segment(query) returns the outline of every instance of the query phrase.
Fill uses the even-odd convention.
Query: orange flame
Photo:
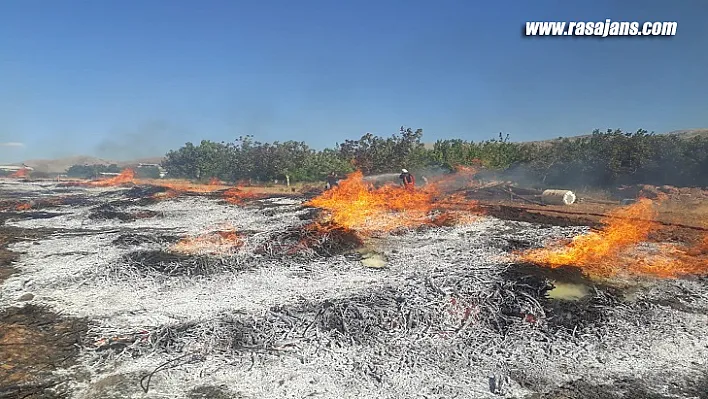
[[[691,255],[693,251],[687,251],[675,246],[661,245],[659,255],[653,255],[637,250],[636,246],[647,239],[650,233],[656,226],[654,222],[657,212],[652,201],[648,199],[640,199],[637,203],[615,210],[602,220],[606,227],[574,238],[568,245],[530,250],[521,254],[521,260],[553,268],[568,266],[580,267],[587,275],[594,277],[609,277],[621,274],[650,275],[669,278],[689,274],[699,274],[708,273],[708,260],[704,257]]]
[[[90,186],[97,187],[106,187],[119,186],[124,184],[133,183],[135,182],[135,172],[131,169],[124,169],[120,174],[114,177],[110,178],[93,181],[86,183]]]
[[[209,193],[227,188],[218,180],[212,179],[209,184],[195,184],[188,181],[180,180],[165,180],[137,179],[135,172],[131,169],[125,169],[119,175],[112,178],[104,179],[84,183],[81,185],[87,185],[93,187],[106,187],[121,186],[127,184],[143,184],[161,187],[169,189],[167,193],[153,196],[154,198],[159,199],[171,198],[182,192],[199,193]]]
[[[16,210],[19,211],[23,211],[32,209],[32,207],[31,203],[25,203],[17,205]]]
[[[435,224],[445,217],[431,217],[430,212],[436,209],[446,210],[443,202],[436,203],[436,198],[439,194],[438,188],[434,183],[421,189],[408,189],[393,185],[388,185],[378,188],[364,181],[362,172],[358,171],[351,174],[336,187],[307,202],[306,205],[324,209],[329,211],[329,220],[337,225],[364,233],[370,233],[378,231],[390,231],[398,228],[419,226],[427,224]],[[449,203],[459,206],[461,202],[449,197]],[[469,207],[474,206],[469,201],[465,201]]]
[[[457,165],[459,166],[455,166],[455,173],[442,175],[429,180],[433,184],[440,190],[444,190],[446,191],[474,187],[478,185],[478,184],[474,179],[478,172],[477,168],[470,166]]]
[[[224,191],[224,197],[227,202],[236,205],[243,204],[244,200],[249,199],[253,199],[261,197],[259,194],[252,192],[243,190],[237,187]]]
[[[16,178],[21,179],[29,177],[29,169],[25,168],[22,168],[9,175],[8,177],[12,178]]]
[[[179,196],[179,192],[171,189],[169,189],[166,191],[153,194],[151,197],[156,200],[164,200],[174,198],[178,196]]]
[[[360,231],[389,230],[399,227],[408,227],[421,224],[425,219],[428,213],[432,208],[432,193],[420,190],[409,190],[395,186],[386,186],[376,189],[370,184],[364,182],[362,172],[358,171],[351,174],[336,187],[309,201],[307,205],[325,209],[331,212],[331,221],[340,226]]]

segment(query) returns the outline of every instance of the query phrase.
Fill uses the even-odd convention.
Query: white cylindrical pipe
[[[566,190],[545,190],[542,194],[542,199],[543,203],[547,204],[564,205],[568,205],[573,204],[576,200],[576,196],[572,191]]]

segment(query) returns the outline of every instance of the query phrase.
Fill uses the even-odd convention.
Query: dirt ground
[[[30,304],[7,308],[0,312],[0,398],[54,399],[64,397],[61,386],[62,382],[50,376],[51,371],[71,366],[79,352],[83,337],[87,329],[86,323],[81,320],[62,317],[48,309]],[[18,255],[7,249],[8,244],[16,241],[37,238],[44,232],[26,230],[5,226],[4,221],[10,216],[17,216],[13,213],[1,213],[0,218],[0,283],[16,272],[12,265]],[[18,298],[20,302],[32,301],[31,294]]]
[[[61,317],[51,311],[34,305],[29,304],[21,307],[14,307],[6,309],[0,313],[0,358],[3,359],[0,368],[0,398],[62,398],[61,381],[50,377],[49,372],[71,366],[78,353],[87,326],[80,320]]]
[[[502,219],[561,226],[583,226],[598,227],[602,225],[601,221],[612,209],[617,209],[621,205],[582,203],[565,206],[548,205],[544,206],[522,203],[515,201],[480,201],[481,208],[489,215]],[[708,203],[697,206],[673,201],[664,205],[660,205],[657,219],[657,229],[650,234],[650,240],[660,242],[679,242],[690,244],[700,241],[708,232]]]

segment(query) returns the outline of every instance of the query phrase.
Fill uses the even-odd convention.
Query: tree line
[[[415,173],[434,167],[452,171],[459,166],[473,165],[480,166],[490,173],[545,186],[583,186],[604,187],[623,184],[640,184],[692,186],[708,186],[708,137],[700,136],[686,139],[675,135],[657,135],[641,129],[635,132],[624,132],[620,130],[593,131],[591,135],[536,143],[516,143],[500,133],[498,138],[477,142],[456,139],[440,140],[427,147],[422,142],[423,131],[402,127],[399,132],[386,138],[368,133],[357,140],[348,140],[332,148],[317,150],[310,148],[306,143],[293,141],[266,143],[255,141],[253,136],[243,136],[230,143],[204,140],[197,145],[186,143],[183,147],[168,152],[162,164],[169,177],[207,181],[213,177],[226,181],[234,182],[248,180],[255,182],[289,181],[294,182],[322,181],[328,173],[335,172],[342,175],[358,169],[367,174],[394,173],[405,167]]]

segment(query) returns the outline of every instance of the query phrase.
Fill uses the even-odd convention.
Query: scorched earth
[[[504,220],[465,208],[460,200],[429,192],[414,200],[417,209],[384,209],[387,201],[361,204],[346,198],[351,207],[367,206],[368,229],[333,205],[338,198],[324,195],[308,201],[300,196],[239,197],[238,190],[175,191],[164,187],[60,187],[55,183],[4,182],[1,196],[32,205],[4,212],[4,234],[14,257],[11,272],[2,274],[3,345],[24,345],[32,348],[7,352],[0,376],[0,397],[135,398],[596,398],[705,398],[708,385],[708,288],[700,252],[690,275],[668,276],[639,267],[642,275],[588,277],[581,269],[537,266],[541,252],[528,250],[589,233],[588,227],[562,227]],[[636,242],[630,250],[641,255],[663,250],[661,244]],[[53,350],[63,356],[33,363],[31,356],[50,356]],[[440,211],[430,201],[455,205]],[[345,184],[340,196],[359,187]]]

